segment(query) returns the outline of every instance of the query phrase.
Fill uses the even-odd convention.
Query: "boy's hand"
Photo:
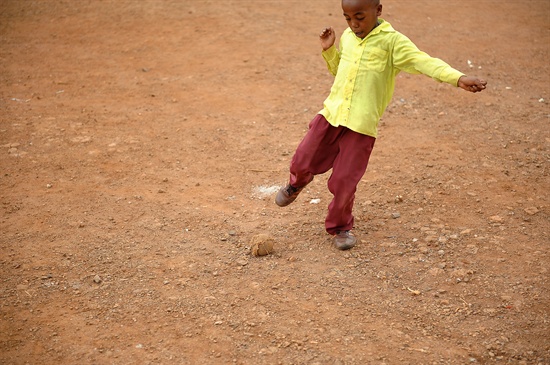
[[[331,27],[327,27],[322,30],[319,36],[320,37],[320,41],[324,51],[325,51],[335,44],[335,38],[336,40],[334,29]]]
[[[486,87],[487,82],[484,80],[482,80],[472,76],[463,76],[459,78],[457,86],[467,91],[473,92],[474,93],[479,92],[485,89]]]

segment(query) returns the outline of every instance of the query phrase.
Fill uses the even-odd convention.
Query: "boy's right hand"
[[[320,41],[323,49],[325,51],[334,45],[336,37],[335,34],[334,29],[331,27],[327,27],[322,30],[319,36],[320,37]]]

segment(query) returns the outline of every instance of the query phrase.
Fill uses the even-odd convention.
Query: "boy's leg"
[[[368,162],[376,139],[373,137],[357,133],[347,129],[339,141],[339,152],[333,164],[333,170],[328,182],[329,191],[335,196],[329,206],[329,211],[325,223],[326,231],[330,234],[336,235],[339,232],[348,231],[353,228],[354,220],[352,211],[357,185],[363,176],[367,168]]]
[[[308,131],[304,138],[299,145],[292,159],[290,166],[290,185],[299,188],[303,187],[312,181],[314,175],[325,173],[331,168],[338,153],[338,138],[345,129],[341,127],[334,127],[321,115],[319,114],[310,122]]]
[[[341,127],[336,128],[329,124],[323,116],[319,114],[310,122],[308,132],[298,147],[292,159],[290,166],[290,173],[289,184],[281,188],[277,194],[275,200],[276,204],[282,207],[289,205],[295,200],[303,188],[313,180],[314,175],[324,173],[330,169],[338,152],[338,138],[345,129]]]

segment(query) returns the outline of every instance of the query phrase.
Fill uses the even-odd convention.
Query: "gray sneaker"
[[[286,186],[281,188],[277,194],[275,200],[276,204],[281,207],[284,207],[292,203],[297,197],[302,190],[304,188],[296,188],[289,184]]]
[[[334,238],[334,244],[337,249],[342,250],[346,250],[350,249],[355,246],[357,239],[352,235],[351,231],[347,230],[343,231],[338,231]]]

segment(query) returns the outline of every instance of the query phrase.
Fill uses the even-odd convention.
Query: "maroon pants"
[[[366,171],[369,160],[376,138],[355,132],[345,127],[333,127],[320,113],[309,123],[309,130],[295,152],[290,165],[290,184],[295,187],[301,187],[306,185],[313,179],[314,175],[323,174],[332,168],[333,170],[328,182],[329,191],[334,195],[333,199],[329,205],[325,225],[326,231],[330,234],[335,234],[339,231],[352,230],[354,222],[352,211],[357,185]]]

